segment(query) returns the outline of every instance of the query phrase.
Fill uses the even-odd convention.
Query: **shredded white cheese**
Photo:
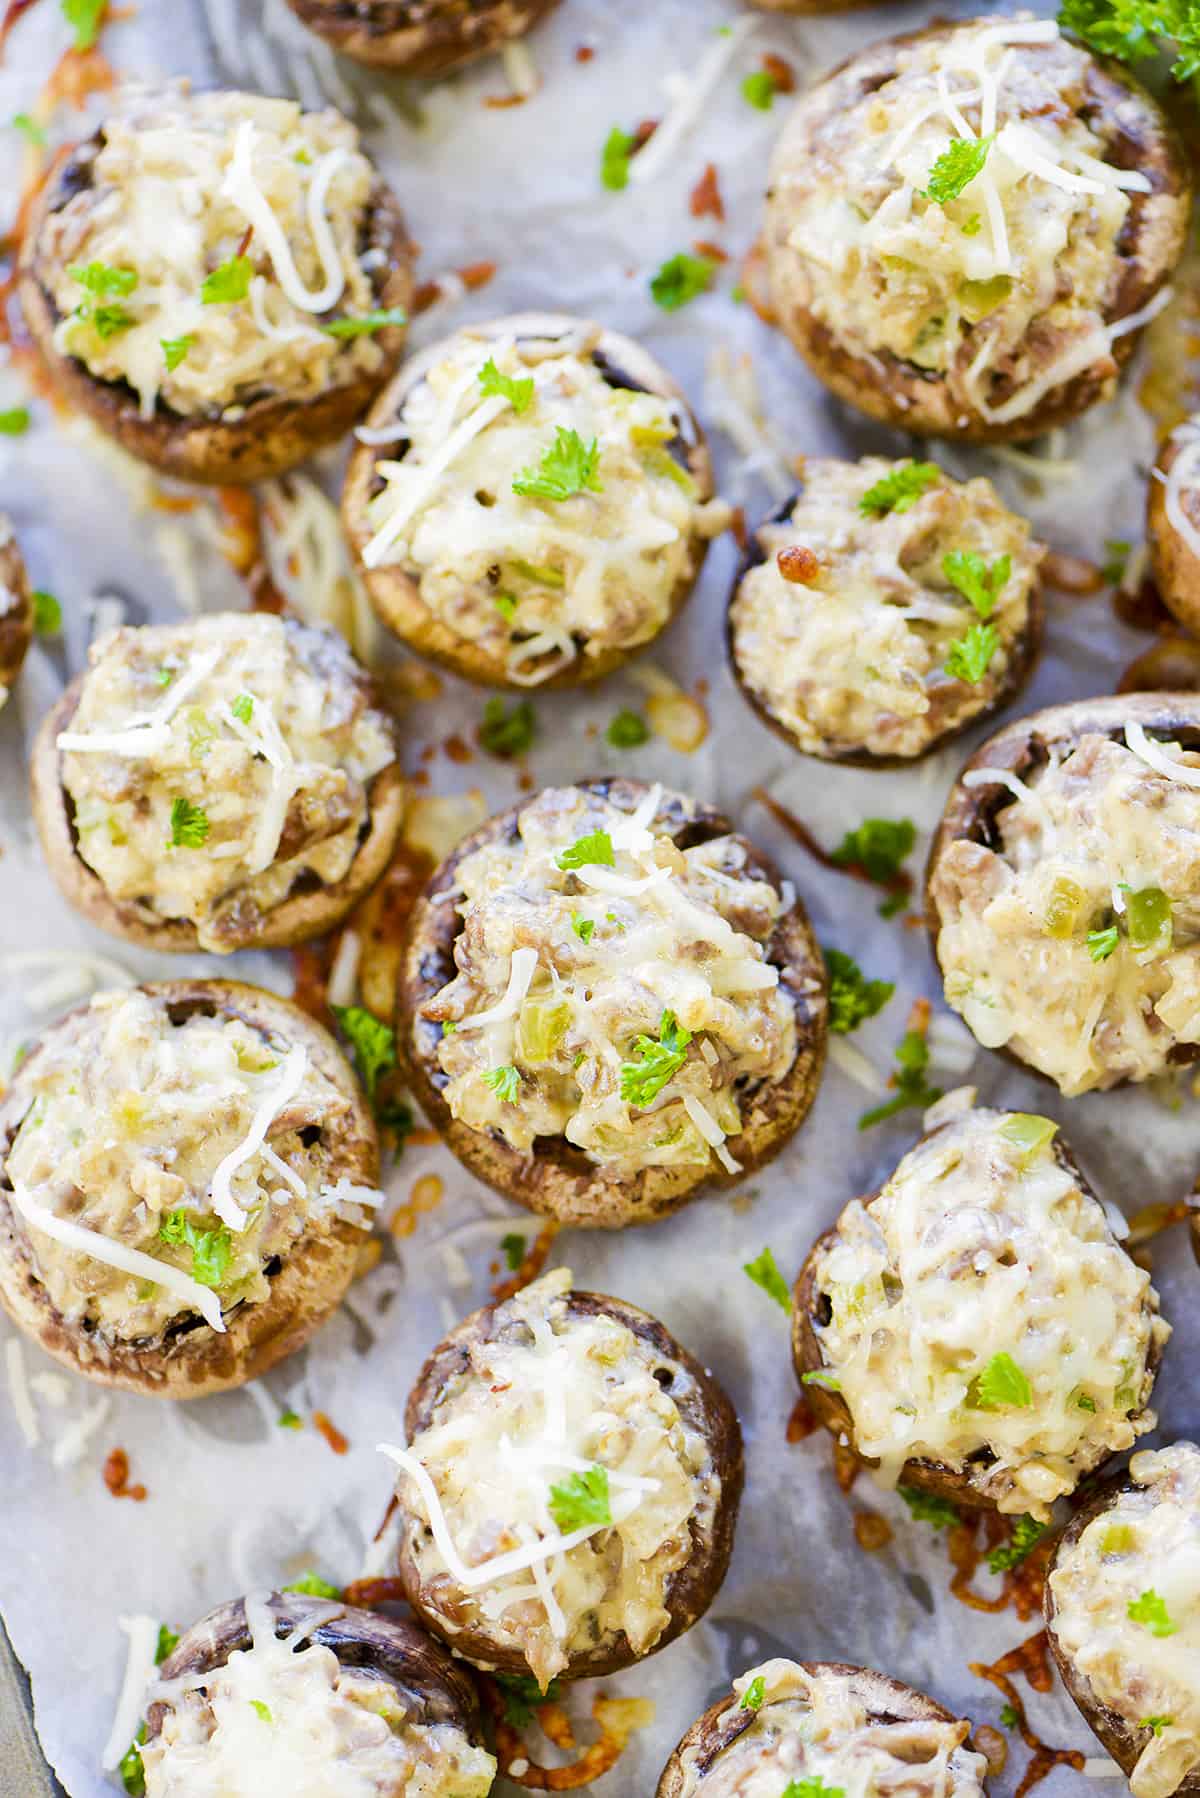
[[[256,1111],[245,1139],[223,1159],[214,1172],[210,1193],[213,1211],[229,1228],[241,1232],[249,1219],[232,1195],[231,1176],[264,1145],[267,1133],[275,1117],[299,1090],[307,1069],[308,1057],[304,1044],[296,1044],[288,1052],[276,1081]]]

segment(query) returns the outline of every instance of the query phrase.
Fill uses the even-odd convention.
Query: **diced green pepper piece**
[[[518,1036],[519,1058],[523,1063],[534,1064],[548,1061],[564,1037],[571,1018],[570,1005],[564,1000],[552,997],[528,997],[521,1009],[518,1022]]]
[[[1053,882],[1045,913],[1044,928],[1048,935],[1058,940],[1066,940],[1074,935],[1087,900],[1086,894],[1078,884],[1068,878],[1059,876]]]
[[[1054,1121],[1034,1114],[1011,1113],[1000,1127],[999,1136],[1018,1150],[1020,1167],[1026,1168],[1054,1138],[1058,1127]]]
[[[1163,954],[1169,949],[1172,939],[1172,918],[1171,903],[1166,893],[1157,887],[1148,887],[1126,895],[1126,924],[1130,943],[1137,950],[1155,949]]]

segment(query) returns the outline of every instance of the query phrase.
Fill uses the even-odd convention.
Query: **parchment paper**
[[[701,124],[659,181],[610,196],[598,186],[598,151],[611,126],[662,116],[665,77],[694,69],[738,10],[733,0],[570,0],[531,43],[543,85],[527,105],[491,110],[482,99],[507,91],[499,62],[433,91],[371,79],[331,59],[275,0],[143,0],[136,17],[105,32],[116,65],[351,103],[423,246],[423,275],[493,259],[497,278],[459,308],[418,321],[416,344],[461,321],[531,304],[592,313],[646,340],[711,423],[704,368],[714,346],[751,355],[776,440],[790,453],[908,453],[915,446],[835,406],[780,339],[731,296],[737,260],[757,232],[767,157],[787,103],[761,114],[740,98],[740,79],[772,48],[809,81],[855,46],[924,21],[934,8],[901,4],[819,20],[763,20],[726,72]],[[446,1198],[365,1280],[311,1348],[247,1392],[182,1407],[115,1395],[79,1461],[56,1470],[51,1454],[65,1422],[85,1417],[102,1395],[24,1346],[42,1440],[30,1447],[0,1386],[0,1443],[6,1552],[0,1556],[0,1607],[32,1680],[40,1738],[68,1792],[86,1798],[111,1790],[98,1764],[125,1662],[118,1617],[143,1610],[181,1627],[221,1600],[314,1567],[339,1583],[356,1576],[390,1492],[376,1442],[397,1436],[410,1379],[449,1321],[487,1299],[494,1240],[464,1241],[470,1284],[455,1283],[439,1241],[469,1220],[511,1212],[439,1147],[409,1148],[386,1182],[397,1205],[426,1171],[441,1175]],[[861,1135],[855,1123],[871,1096],[831,1065],[808,1123],[777,1163],[730,1197],[702,1200],[648,1232],[560,1235],[553,1257],[587,1285],[648,1307],[719,1374],[736,1403],[747,1439],[748,1479],[733,1568],[707,1619],[680,1642],[607,1686],[656,1701],[655,1725],[637,1736],[600,1790],[648,1796],[673,1742],[733,1675],[770,1652],[863,1661],[910,1681],[980,1722],[997,1723],[1000,1696],[967,1672],[969,1659],[993,1659],[1037,1626],[977,1615],[950,1599],[944,1544],[863,1479],[852,1502],[884,1513],[896,1531],[885,1551],[868,1557],[854,1543],[852,1509],[834,1485],[826,1434],[789,1447],[784,1428],[796,1396],[784,1315],[739,1270],[767,1243],[788,1275],[850,1196],[874,1189],[918,1134],[915,1112]],[[226,972],[291,991],[289,958],[243,955],[224,962],[138,955],[86,928],[59,898],[38,858],[24,787],[29,735],[66,676],[81,665],[98,598],[117,595],[131,621],[177,615],[190,593],[211,609],[246,601],[206,531],[138,510],[128,475],[34,402],[35,430],[0,442],[0,502],[13,513],[34,583],[63,601],[65,641],[38,645],[0,722],[0,1034],[11,1049],[81,994],[22,957],[35,950],[88,947],[137,977]],[[866,816],[914,817],[922,832],[915,869],[964,749],[950,750],[910,775],[842,771],[796,756],[754,720],[725,669],[721,615],[736,552],[729,536],[714,545],[700,592],[650,660],[689,687],[707,679],[712,732],[694,755],[654,742],[631,754],[607,749],[602,731],[615,710],[645,698],[624,676],[594,693],[535,698],[541,737],[529,764],[539,784],[621,767],[716,800],[781,860],[808,904],[821,940],[853,952],[868,973],[897,981],[896,998],[853,1041],[885,1071],[914,995],[937,991],[924,934],[879,918],[872,890],[817,869],[750,796],[761,783],[831,845]],[[1195,1100],[1172,1112],[1143,1092],[1062,1101],[969,1042],[941,1007],[935,1077],[947,1088],[969,1076],[986,1101],[1053,1112],[1100,1191],[1128,1211],[1188,1190],[1200,1156]],[[992,454],[932,449],[953,473],[988,472],[1056,548],[1101,556],[1103,538],[1138,539],[1152,429],[1130,386],[1056,446],[1080,471],[1037,492]],[[1116,624],[1106,600],[1051,598],[1049,645],[1025,705],[1111,690],[1117,672],[1147,640]],[[405,765],[427,767],[433,791],[481,790],[489,811],[515,797],[515,770],[485,757],[464,766],[421,750],[478,721],[484,696],[447,679],[440,698],[407,713]],[[1156,1277],[1175,1332],[1157,1385],[1164,1437],[1195,1431],[1196,1269],[1178,1230],[1155,1248]],[[16,31],[0,77],[0,120],[27,108],[67,37],[55,5],[45,0]],[[735,258],[714,293],[669,316],[649,299],[650,273],[698,237],[719,237]],[[720,431],[712,433],[726,493],[757,519],[775,502]],[[1029,1704],[1047,1739],[1100,1753],[1064,1695]],[[104,1454],[120,1443],[150,1495],[143,1505],[112,1498],[100,1479]],[[283,1405],[326,1411],[352,1444],[337,1457],[315,1431],[278,1428]],[[687,196],[708,161],[717,164],[729,222],[690,218]],[[1061,1768],[1042,1789],[1048,1797],[1092,1788]],[[9,199],[16,193],[16,134],[1,130]],[[24,399],[18,373],[0,367],[0,406]],[[1017,1745],[997,1792],[1010,1793],[1025,1759]]]

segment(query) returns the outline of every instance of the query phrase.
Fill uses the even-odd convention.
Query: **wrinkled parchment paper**
[[[521,107],[485,107],[508,88],[499,62],[433,90],[375,80],[334,59],[274,0],[141,0],[134,17],[105,31],[104,48],[121,70],[190,76],[351,106],[408,213],[426,277],[490,259],[499,271],[489,288],[417,321],[416,345],[467,319],[543,304],[594,315],[642,338],[679,378],[711,430],[726,494],[757,520],[778,497],[718,426],[729,403],[705,378],[712,351],[751,356],[775,443],[784,453],[906,454],[915,446],[835,406],[780,339],[731,296],[738,259],[756,235],[767,158],[787,102],[763,114],[741,99],[740,79],[772,49],[806,82],[878,34],[919,25],[933,8],[900,4],[828,19],[762,20],[736,51],[697,127],[659,179],[613,196],[598,187],[598,151],[611,126],[662,116],[671,71],[694,71],[738,9],[735,0],[569,0],[532,42],[541,90]],[[145,1611],[180,1628],[223,1599],[316,1568],[339,1584],[356,1576],[390,1492],[376,1442],[398,1436],[407,1386],[446,1324],[487,1299],[497,1234],[456,1231],[478,1218],[527,1218],[475,1183],[441,1147],[410,1147],[385,1178],[394,1209],[426,1172],[442,1177],[444,1199],[386,1252],[312,1346],[251,1390],[186,1406],[102,1393],[23,1345],[39,1441],[31,1444],[0,1384],[4,1537],[0,1607],[32,1681],[38,1728],[49,1759],[73,1798],[111,1791],[99,1763],[125,1663],[119,1617]],[[980,1722],[997,1723],[1001,1697],[966,1665],[996,1658],[1037,1626],[971,1612],[950,1598],[944,1542],[862,1478],[848,1504],[835,1485],[825,1433],[789,1447],[784,1430],[796,1396],[784,1315],[739,1269],[767,1243],[788,1275],[850,1196],[874,1189],[917,1135],[915,1112],[860,1135],[855,1120],[873,1098],[831,1064],[808,1123],[778,1161],[731,1196],[703,1200],[647,1232],[560,1235],[551,1262],[656,1313],[728,1386],[747,1434],[748,1481],[732,1569],[707,1619],[671,1648],[605,1686],[654,1699],[656,1714],[598,1789],[647,1798],[674,1741],[733,1675],[770,1653],[864,1661],[913,1683]],[[107,957],[109,979],[210,971],[292,990],[287,956],[150,957],[100,937],[65,907],[42,866],[31,826],[24,772],[32,730],[118,600],[130,622],[247,602],[204,520],[145,511],[131,471],[34,401],[31,434],[0,440],[0,504],[13,513],[34,583],[62,599],[65,638],[38,644],[0,721],[0,1036],[5,1054],[87,993],[89,980],[36,952],[76,947]],[[608,749],[602,731],[620,705],[644,706],[645,692],[623,675],[596,692],[536,698],[541,737],[529,763],[538,784],[620,767],[719,802],[781,860],[809,906],[819,935],[898,987],[893,1001],[852,1040],[885,1072],[914,996],[937,991],[923,933],[879,918],[872,890],[817,868],[751,796],[761,784],[831,845],[867,815],[917,820],[919,865],[962,747],[907,774],[844,771],[798,757],[754,720],[725,667],[721,613],[736,554],[730,536],[714,545],[698,596],[647,660],[688,687],[708,681],[709,737],[690,755],[655,740],[633,753]],[[1200,1161],[1197,1103],[1186,1090],[1176,1112],[1142,1092],[1062,1100],[974,1045],[935,1002],[936,1081],[977,1081],[984,1101],[1053,1112],[1100,1192],[1128,1211],[1187,1191]],[[1052,447],[1077,469],[1036,484],[991,453],[933,449],[953,473],[988,472],[1055,548],[1102,557],[1104,538],[1137,539],[1154,432],[1127,383],[1120,397]],[[1026,705],[1103,692],[1146,640],[1116,623],[1106,599],[1051,598],[1048,647]],[[470,740],[484,696],[448,679],[439,698],[405,714],[405,766],[427,768],[431,792],[470,793],[490,811],[516,796],[516,770],[484,756],[462,766],[437,749],[454,730]],[[1200,1428],[1194,1378],[1196,1269],[1179,1230],[1155,1246],[1156,1278],[1175,1332],[1157,1385],[1164,1437]],[[27,108],[68,37],[56,7],[46,0],[19,25],[0,73],[0,121]],[[651,303],[648,278],[664,258],[701,237],[719,239],[735,258],[712,293],[671,316]],[[1060,1691],[1028,1707],[1045,1738],[1100,1753]],[[149,1495],[142,1504],[112,1498],[100,1478],[105,1454],[119,1443]],[[728,222],[692,219],[687,196],[709,160],[718,167]],[[351,1444],[339,1457],[314,1429],[280,1429],[282,1407],[327,1413]],[[895,1526],[891,1544],[870,1557],[855,1546],[853,1511],[867,1506]],[[18,134],[1,129],[7,213],[17,194]],[[1047,1797],[1093,1789],[1062,1768],[1042,1788]],[[24,400],[19,373],[0,366],[0,407]],[[997,1792],[1011,1793],[1026,1757],[1017,1743]],[[74,1461],[63,1433],[88,1436]]]

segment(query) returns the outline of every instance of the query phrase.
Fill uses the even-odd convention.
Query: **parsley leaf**
[[[26,407],[17,407],[0,411],[0,435],[16,436],[27,431],[30,425],[30,413]]]
[[[623,708],[613,717],[606,731],[606,740],[610,746],[620,749],[636,748],[648,741],[651,733],[643,718],[632,710]]]
[[[868,488],[859,499],[859,512],[865,516],[882,517],[892,512],[903,513],[911,509],[930,487],[941,481],[943,472],[937,465],[926,462],[909,461],[891,470]]]
[[[507,1233],[501,1239],[500,1246],[505,1255],[507,1265],[510,1271],[515,1271],[521,1267],[526,1253],[526,1238],[518,1233]]]
[[[253,263],[245,256],[235,255],[209,273],[203,281],[201,289],[201,300],[203,304],[223,304],[244,301],[247,297],[253,272]]]
[[[493,358],[489,357],[477,374],[482,397],[502,397],[508,400],[514,413],[520,415],[527,411],[534,398],[535,384],[532,377],[511,377],[504,374],[498,369]]]
[[[270,1708],[264,1701],[256,1699],[249,1700],[252,1708],[265,1723],[272,1724],[273,1720]]]
[[[868,818],[856,829],[847,833],[842,842],[830,855],[830,860],[838,867],[853,866],[861,867],[870,880],[879,885],[887,886],[895,881],[903,862],[916,844],[916,827],[909,819],[891,820]]]
[[[661,1016],[658,1040],[640,1032],[634,1040],[634,1051],[640,1059],[622,1064],[620,1072],[620,1092],[622,1100],[640,1109],[646,1109],[687,1060],[686,1050],[692,1039],[692,1032],[678,1025],[673,1011],[664,1010]]]
[[[821,1775],[812,1775],[789,1781],[779,1798],[845,1798],[845,1791],[843,1787],[826,1785]]]
[[[1005,553],[989,566],[981,554],[968,550],[947,552],[942,561],[942,571],[945,578],[971,604],[982,620],[990,617],[1011,574],[1011,556]]]
[[[21,132],[31,144],[39,148],[45,147],[47,140],[45,129],[27,112],[22,111],[12,117],[11,126]]]
[[[858,1130],[865,1130],[911,1107],[923,1109],[942,1096],[942,1089],[927,1086],[925,1075],[929,1059],[928,1045],[920,1032],[907,1030],[895,1052],[898,1072],[893,1077],[896,1090],[893,1098],[863,1114],[858,1121]]]
[[[990,1552],[988,1556],[988,1566],[991,1572],[1000,1573],[1016,1567],[1027,1558],[1044,1534],[1047,1526],[1026,1514],[1018,1517],[1013,1524],[1010,1540]]]
[[[281,1592],[318,1597],[335,1601],[341,1600],[341,1590],[310,1569],[305,1571],[297,1580],[280,1588]]]
[[[583,836],[559,853],[555,863],[561,871],[571,871],[586,865],[615,866],[611,837],[607,831],[598,830]]]
[[[135,270],[108,265],[97,261],[93,261],[85,265],[73,265],[68,270],[70,277],[92,295],[128,295],[138,286],[138,276]]]
[[[171,1631],[164,1623],[159,1629],[155,1653],[155,1665],[161,1665],[173,1651],[180,1638],[179,1633]]]
[[[1029,1408],[1033,1402],[1032,1388],[1023,1370],[1007,1352],[1002,1351],[994,1355],[980,1373],[971,1379],[965,1403],[970,1407],[983,1410],[992,1410],[1006,1408]]]
[[[1104,961],[1112,954],[1118,945],[1119,935],[1119,927],[1115,924],[1089,932],[1086,940],[1090,958],[1095,962]]]
[[[203,846],[209,836],[210,824],[206,813],[201,807],[193,805],[184,795],[173,798],[170,814],[170,834],[166,846],[173,848],[177,847],[198,848]]]
[[[120,1760],[118,1770],[126,1793],[132,1798],[143,1798],[146,1790],[144,1769],[139,1746],[146,1740],[146,1726],[144,1722],[139,1727],[136,1737]]]
[[[397,1067],[394,1031],[365,1008],[358,1006],[330,1006],[340,1029],[351,1045],[357,1070],[368,1097],[373,1103],[379,1077]]]
[[[195,340],[194,335],[187,334],[175,339],[159,339],[163,352],[167,372],[174,372],[186,358]]]
[[[988,668],[999,644],[999,634],[995,625],[988,623],[975,623],[970,626],[964,636],[949,645],[944,671],[950,676],[972,685],[979,684]]]
[[[34,631],[40,636],[53,636],[60,634],[62,629],[62,610],[60,602],[53,594],[43,590],[34,590],[32,594]]]
[[[1192,0],[1111,0],[1065,0],[1059,13],[1059,23],[1097,50],[1131,64],[1158,55],[1161,45],[1172,43],[1178,54],[1170,72],[1177,81],[1186,81],[1200,70],[1200,19]]]
[[[544,1703],[554,1701],[560,1696],[561,1686],[559,1680],[552,1680],[545,1693],[541,1692],[535,1679],[529,1676],[513,1676],[497,1674],[493,1676],[503,1695],[505,1722],[517,1729],[523,1729],[532,1722],[535,1710]]]
[[[227,1272],[233,1246],[231,1233],[223,1224],[211,1229],[199,1229],[185,1210],[179,1209],[169,1212],[159,1227],[159,1237],[168,1244],[186,1246],[192,1250],[191,1276],[200,1284],[213,1289],[219,1287]]]
[[[574,1472],[565,1480],[549,1488],[549,1509],[555,1523],[564,1534],[592,1524],[609,1525],[611,1520],[608,1471],[598,1464],[583,1473]]]
[[[278,1426],[292,1430],[302,1430],[304,1426],[301,1416],[288,1406],[280,1414],[277,1420]]]
[[[769,69],[762,68],[752,71],[745,76],[741,84],[741,92],[744,99],[757,110],[767,111],[771,109],[777,88],[775,80]]]
[[[1119,585],[1124,576],[1132,544],[1124,540],[1105,540],[1104,547],[1106,554],[1106,560],[1101,571],[1103,579],[1111,585]]]
[[[572,913],[572,928],[575,935],[585,944],[590,943],[595,929],[595,921]]]
[[[629,178],[629,163],[638,146],[636,136],[625,132],[620,126],[613,126],[606,139],[601,153],[600,176],[602,186],[611,191],[621,191],[627,187]]]
[[[516,1103],[520,1087],[520,1074],[514,1065],[503,1065],[485,1071],[482,1075],[483,1083],[495,1093],[502,1103]]]
[[[131,327],[135,321],[132,315],[124,307],[117,305],[104,305],[93,308],[85,303],[78,307],[73,315],[83,321],[91,323],[101,339],[106,340]]]
[[[561,502],[586,491],[601,493],[604,487],[598,478],[599,449],[597,437],[587,445],[575,430],[557,426],[555,444],[545,451],[537,468],[528,467],[520,471],[512,483],[512,491],[517,495]]]
[[[877,1014],[890,999],[895,990],[893,983],[864,977],[860,968],[851,956],[834,948],[822,948],[829,979],[829,1027],[837,1034],[849,1034],[867,1019]]]
[[[1161,1735],[1164,1729],[1173,1723],[1173,1717],[1161,1715],[1151,1715],[1140,1720],[1138,1727],[1149,1729],[1156,1737]]]
[[[232,715],[245,725],[249,725],[253,714],[254,702],[253,696],[246,692],[241,692],[233,699],[230,708]]]
[[[790,1315],[792,1310],[791,1291],[775,1260],[772,1250],[766,1246],[755,1259],[743,1265],[743,1270],[753,1282],[763,1289],[776,1303]]]
[[[502,758],[514,757],[525,753],[531,746],[537,734],[537,723],[534,708],[528,700],[522,700],[514,704],[510,712],[501,698],[493,697],[486,702],[478,734],[479,743],[489,753]]]
[[[657,305],[664,310],[675,311],[709,289],[715,276],[716,265],[711,259],[683,252],[675,255],[664,262],[652,279],[650,285],[651,294]]]
[[[757,1712],[761,1707],[765,1699],[765,1680],[763,1675],[756,1675],[741,1697],[738,1709]]]
[[[999,1719],[1002,1726],[1009,1729],[1018,1727],[1020,1720],[1016,1710],[1011,1704],[1007,1703],[1001,1708]]]
[[[943,206],[949,201],[958,197],[982,170],[995,137],[994,133],[978,139],[956,137],[935,161],[929,175],[927,189],[918,190],[922,197]]]
[[[1165,1602],[1154,1589],[1147,1589],[1137,1599],[1127,1603],[1127,1614],[1130,1620],[1143,1625],[1157,1638],[1164,1638],[1176,1633],[1178,1626],[1169,1616]]]
[[[956,1526],[961,1520],[959,1511],[950,1501],[918,1488],[902,1485],[897,1488],[899,1495],[905,1502],[914,1520],[929,1523],[937,1529]]]
[[[106,9],[107,0],[61,0],[61,9],[64,18],[74,31],[74,48],[81,51],[89,49],[96,43],[102,18]]]
[[[811,1385],[818,1386],[825,1390],[837,1392],[842,1390],[840,1380],[833,1374],[824,1369],[806,1371],[801,1376],[801,1384],[806,1386]]]
[[[362,315],[340,317],[323,324],[320,328],[324,334],[339,339],[351,339],[366,335],[372,335],[382,329],[403,326],[407,321],[407,314],[403,308],[376,309]]]

